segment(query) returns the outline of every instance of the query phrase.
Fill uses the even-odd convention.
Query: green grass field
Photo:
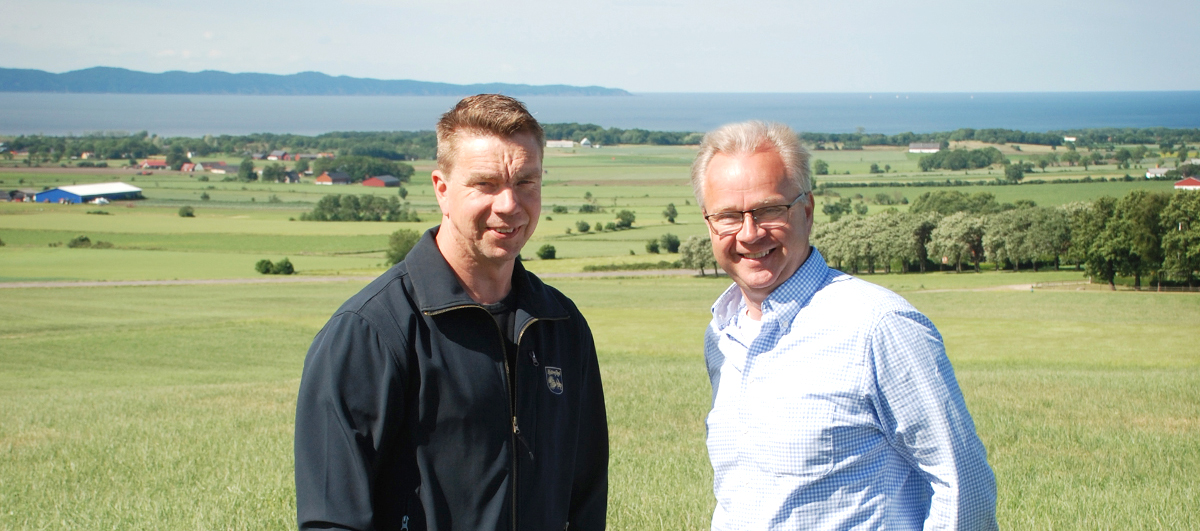
[[[396,190],[196,181],[195,177],[160,171],[133,182],[145,188],[148,201],[102,206],[0,204],[0,281],[255,279],[254,261],[288,257],[303,276],[346,276],[348,280],[309,283],[0,289],[0,529],[265,529],[293,529],[292,436],[295,395],[304,354],[313,336],[339,304],[364,285],[356,276],[380,274],[388,234],[400,227],[422,230],[439,221],[427,179],[429,164],[421,161],[408,198],[425,219],[420,224],[291,222],[325,193],[394,194]],[[992,287],[1085,279],[1077,270],[863,275],[904,295],[938,325],[999,482],[999,516],[1002,527],[1020,529],[1184,529],[1200,527],[1200,386],[1200,295],[1080,289],[987,289]],[[713,503],[703,424],[710,397],[702,356],[702,336],[712,301],[730,281],[711,277],[552,278],[548,280],[575,300],[593,327],[605,382],[612,445],[609,527],[613,529],[707,529]],[[527,260],[529,269],[543,273],[578,273],[585,265],[677,259],[677,255],[645,253],[644,242],[670,231],[682,238],[706,232],[686,179],[693,148],[622,147],[547,153],[543,217],[525,255],[550,242],[563,260]],[[1164,182],[957,187],[964,192],[992,191],[1001,202],[1027,198],[1048,205],[1162,187]],[[109,180],[120,172],[68,173],[37,170],[0,173],[4,187],[25,179],[20,187]],[[567,235],[577,221],[606,222],[621,208],[638,212],[634,230]],[[819,152],[835,169],[859,156],[904,157],[888,163],[924,181],[906,152]],[[112,249],[71,249],[62,244],[79,235],[115,244]],[[577,214],[588,191],[606,213]],[[660,213],[670,201],[681,212],[676,224],[668,224]],[[884,188],[838,188],[838,193],[873,195]],[[175,211],[185,203],[196,207],[196,218],[180,218]],[[898,188],[909,200],[930,188]],[[899,180],[896,173],[856,178]],[[205,189],[213,198],[206,203],[192,198]],[[552,214],[554,204],[571,207],[568,214]]]

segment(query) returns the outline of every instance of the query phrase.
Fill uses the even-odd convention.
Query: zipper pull
[[[535,367],[539,367],[539,363],[537,358],[535,352],[531,350],[529,352],[532,362]]]
[[[513,433],[519,436],[520,435],[520,431],[517,422],[517,418],[514,416],[513,418],[512,416]]]
[[[407,515],[403,517],[401,524],[401,531],[408,531],[409,527],[408,529],[409,515],[408,517]]]

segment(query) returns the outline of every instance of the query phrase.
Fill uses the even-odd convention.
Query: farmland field
[[[396,194],[395,189],[197,181],[195,177],[167,171],[137,178],[148,200],[102,206],[0,204],[0,281],[250,279],[256,260],[289,257],[303,277],[340,276],[346,280],[276,284],[0,288],[0,529],[294,528],[291,440],[296,389],[305,351],[314,334],[338,305],[381,271],[388,234],[400,227],[421,230],[438,222],[424,162],[407,198],[423,218],[419,223],[322,223],[294,221],[325,193]],[[1084,280],[1081,272],[1068,271],[863,275],[866,279],[899,291],[939,327],[998,480],[1000,525],[1017,529],[1186,529],[1200,526],[1200,353],[1200,295],[1183,293],[1115,292],[1074,287],[1029,290],[1029,283]],[[610,529],[706,529],[713,505],[703,423],[710,397],[700,346],[710,303],[729,283],[711,276],[549,278],[578,303],[595,334],[605,385],[611,432]],[[531,271],[574,274],[587,265],[677,259],[677,255],[647,255],[644,242],[668,232],[684,237],[705,232],[686,180],[691,148],[621,147],[596,150],[548,150],[543,219],[526,253]],[[954,187],[965,192],[991,191],[1004,203],[1027,198],[1048,205],[1162,187],[1165,182],[1135,182]],[[0,172],[8,188],[110,180],[120,172],[72,172],[37,168]],[[919,181],[976,176],[917,173],[907,154],[843,151],[815,155],[855,172],[858,156],[881,157]],[[634,230],[578,234],[576,221],[607,222],[622,208],[638,213]],[[78,249],[60,245],[79,235],[114,244],[110,249]],[[863,169],[838,179],[899,181],[898,174],[866,175]],[[538,260],[528,255],[549,242],[563,260]],[[878,194],[880,188],[835,188],[842,196]],[[605,213],[578,214],[587,193]],[[681,215],[672,225],[660,213],[673,202]],[[1125,175],[1109,166],[1091,170],[1092,177]],[[896,188],[910,200],[930,188]],[[182,205],[195,206],[195,219],[176,215]],[[570,207],[567,214],[551,212],[555,204]]]

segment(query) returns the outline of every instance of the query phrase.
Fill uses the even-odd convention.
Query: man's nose
[[[752,242],[758,240],[765,234],[765,230],[760,227],[754,217],[752,212],[745,212],[743,215],[743,222],[740,229],[737,233],[737,240],[745,242]]]

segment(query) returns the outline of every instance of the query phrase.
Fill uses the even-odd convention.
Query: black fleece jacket
[[[524,269],[519,260],[512,275],[517,307],[512,337],[517,338],[518,350],[515,383],[507,376],[504,335],[490,314],[467,295],[434,243],[437,226],[426,233],[406,258],[342,305],[316,337],[305,359],[296,414],[295,455],[298,519],[300,529],[519,530],[603,530],[607,499],[608,434],[602,387],[592,335],[583,317],[571,301]],[[516,410],[510,405],[510,385],[515,394]]]

